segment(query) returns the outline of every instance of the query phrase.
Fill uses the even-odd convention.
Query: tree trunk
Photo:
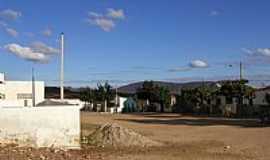
[[[105,100],[104,105],[104,112],[107,112],[107,100]]]
[[[164,110],[164,104],[165,103],[161,102],[161,110],[160,110],[163,114]]]

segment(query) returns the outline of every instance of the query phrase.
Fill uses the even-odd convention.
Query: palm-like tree
[[[100,100],[104,101],[104,110],[106,113],[107,109],[107,106],[109,101],[114,98],[113,89],[112,91],[112,86],[107,82],[106,81],[104,85],[100,84],[98,84],[97,89],[97,93]]]

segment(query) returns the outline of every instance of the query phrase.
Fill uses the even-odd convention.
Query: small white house
[[[124,107],[124,102],[128,99],[125,97],[120,97],[119,95],[119,107],[117,108],[117,112],[121,113],[123,111]]]
[[[3,73],[0,73],[0,106],[31,106],[34,104],[32,103],[33,97],[32,91],[33,89],[33,82],[31,81],[9,81],[5,80],[5,77]],[[42,81],[36,81],[34,82],[35,94],[35,104],[37,104],[43,101],[44,101],[44,82]]]

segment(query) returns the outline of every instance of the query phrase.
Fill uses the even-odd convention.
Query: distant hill
[[[181,83],[165,82],[159,81],[153,81],[155,85],[163,86],[168,88],[172,94],[180,94],[182,89],[191,88],[195,88],[199,87],[203,85],[211,87],[216,87],[217,82],[207,81],[199,81],[195,82]],[[143,84],[143,80],[142,82],[138,82],[126,85],[118,88],[118,92],[120,93],[127,94],[135,94],[138,88],[141,88]]]
[[[58,87],[46,86],[45,89],[45,98],[49,98],[58,99],[60,98],[60,88]],[[78,99],[80,96],[80,88],[77,88],[65,87],[64,90],[65,95],[64,93],[65,98],[70,99]]]
[[[212,87],[216,87],[217,82],[207,81],[202,81],[183,83],[164,82],[162,81],[153,81],[154,85],[162,86],[168,88],[172,94],[180,94],[182,89],[192,88],[196,88],[204,85],[207,86]],[[138,82],[134,83],[119,87],[118,89],[118,93],[125,95],[130,94],[135,94],[138,88],[141,88],[143,84],[143,80],[142,82]],[[60,91],[59,87],[46,86],[45,89],[45,98],[50,98],[59,99],[60,97]],[[70,99],[78,99],[80,96],[80,91],[84,88],[79,88],[65,87],[65,98]]]

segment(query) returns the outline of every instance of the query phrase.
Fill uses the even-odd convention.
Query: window
[[[32,99],[32,94],[30,93],[18,93],[17,95],[17,99]]]

